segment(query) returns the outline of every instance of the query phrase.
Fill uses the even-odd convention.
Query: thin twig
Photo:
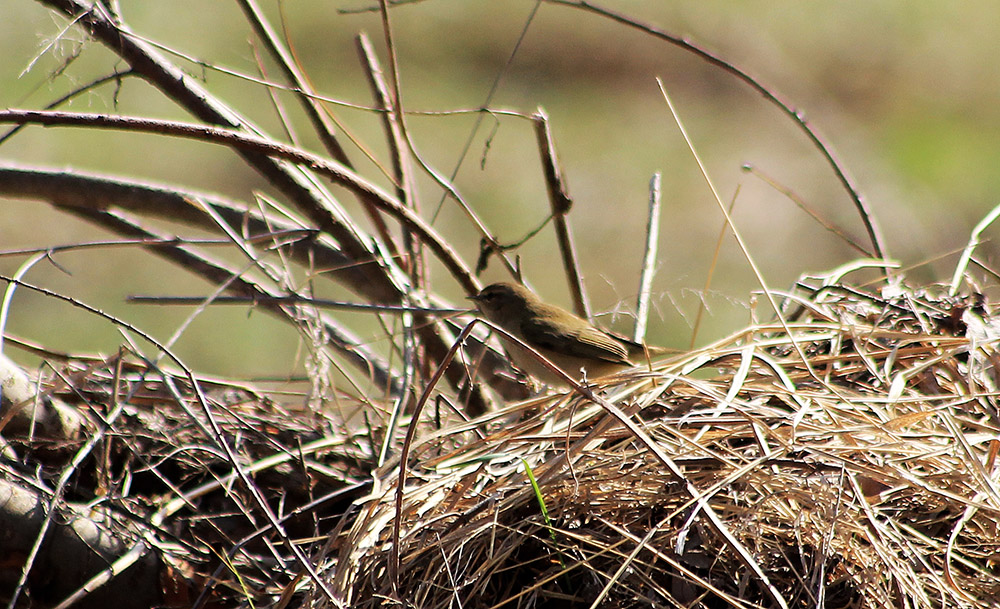
[[[982,220],[980,220],[971,232],[970,237],[966,246],[963,251],[955,268],[949,290],[949,294],[953,296],[957,293],[962,276],[965,274],[968,264],[976,247],[979,245],[982,232],[1000,217],[1000,204],[991,210]]]
[[[397,305],[387,305],[341,301],[297,295],[277,296],[265,296],[216,296],[211,299],[213,304],[235,304],[246,305],[269,304],[306,304],[320,308],[354,311],[371,312],[407,313],[425,313],[435,315],[451,315],[469,313],[469,309],[444,308]],[[143,304],[174,305],[198,305],[204,303],[208,297],[204,296],[187,297],[183,296],[158,296],[132,295],[127,297],[128,302]]]
[[[261,130],[218,99],[193,79],[167,60],[153,45],[131,32],[127,26],[108,13],[103,4],[80,0],[38,0],[59,11],[87,30],[90,34],[131,65],[133,71],[202,121],[250,134],[260,134]],[[365,271],[365,281],[353,281],[350,285],[353,290],[379,302],[399,302],[400,291],[392,274],[399,270],[392,260],[386,260],[355,223],[340,208],[335,199],[315,179],[306,168],[284,162],[258,150],[244,148],[239,150],[243,159],[268,179],[274,187],[283,193],[311,218],[319,227],[337,240],[343,250],[356,260],[372,260],[377,262]]]
[[[868,258],[872,258],[872,253],[860,245],[842,228],[838,226],[833,222],[826,219],[816,210],[811,207],[804,199],[791,189],[785,186],[753,165],[745,164],[743,169],[761,180],[785,196],[822,226],[826,230],[837,236],[858,253]]]
[[[385,80],[383,71],[371,41],[365,32],[356,35],[356,44],[359,55],[365,67],[365,72],[375,103],[375,107],[381,110],[381,117],[392,169],[391,173],[397,197],[401,200],[405,200],[405,178],[410,163],[402,161],[408,150],[398,115],[393,103],[393,97]]]
[[[447,241],[441,237],[421,218],[395,198],[335,161],[264,138],[232,130],[195,124],[107,115],[33,111],[27,110],[0,110],[0,122],[32,123],[48,125],[72,125],[155,133],[225,144],[230,147],[281,158],[305,165],[349,189],[372,204],[404,223],[426,243],[468,294],[477,293],[481,286]],[[312,217],[327,233],[334,223],[343,226],[320,209],[319,214]]]
[[[302,140],[296,130],[291,117],[283,101],[279,95],[277,89],[265,86],[265,90],[277,117],[285,136],[289,142],[296,146],[302,147]],[[257,68],[263,80],[268,80],[269,77],[265,61],[261,54],[256,41],[251,41],[250,45]]]
[[[707,309],[706,300],[712,283],[724,240],[727,233],[728,224],[725,217],[721,223],[711,262],[706,273],[705,283],[702,289],[697,312],[692,328],[691,338],[689,346],[690,350],[694,348],[701,323],[704,314]],[[732,215],[741,187],[737,185],[727,211],[730,216]]]
[[[96,79],[90,82],[75,88],[71,91],[46,105],[43,109],[47,110],[51,110],[76,97],[108,82],[116,82],[119,90],[124,78],[133,74],[132,70],[125,70],[120,72],[116,70],[112,73]],[[19,125],[14,127],[0,137],[0,145],[2,145],[9,139],[26,126],[24,125]]]
[[[765,296],[774,311],[779,321],[788,333],[791,334],[773,293],[768,286],[762,272],[753,257],[741,233],[729,214],[720,197],[717,189],[675,108],[662,82],[658,77],[657,82],[661,93],[691,153],[698,165],[701,173],[712,193],[714,199],[725,219],[726,223],[737,242],[754,275],[762,289]],[[812,372],[810,361],[801,344],[797,341],[791,341],[804,366]]]
[[[775,105],[799,127],[816,147],[833,170],[835,175],[851,198],[871,241],[873,249],[877,257],[884,258],[888,257],[883,238],[874,217],[854,182],[836,156],[832,148],[806,120],[803,112],[794,108],[769,87],[765,86],[756,78],[710,51],[701,47],[687,39],[670,33],[660,28],[640,21],[621,13],[585,0],[545,0],[550,3],[578,8],[604,17],[655,36],[695,55],[733,75],[747,84],[771,103]]]
[[[390,548],[388,566],[388,574],[393,590],[398,596],[399,588],[400,550],[399,546],[402,517],[402,504],[407,472],[407,462],[410,450],[419,425],[420,415],[431,394],[442,377],[445,370],[449,367],[465,338],[469,336],[477,323],[487,323],[481,320],[474,320],[465,326],[454,342],[423,390],[413,409],[410,424],[400,452],[399,472],[395,492],[395,514],[393,519],[392,536],[392,544]]]
[[[336,138],[334,128],[317,100],[312,96],[314,92],[309,81],[260,9],[254,0],[238,0],[238,4],[252,27],[284,74],[302,94],[296,95],[302,103],[302,107],[311,123],[325,150],[336,160],[347,167],[352,167],[348,156]]]
[[[323,147],[332,157],[345,166],[353,170],[354,166],[336,137],[336,130],[330,115],[315,96],[315,92],[306,74],[300,69],[291,52],[281,40],[254,0],[239,0],[238,4],[242,8],[247,19],[288,80],[295,84],[296,96],[300,101],[303,109]],[[377,233],[391,253],[395,254],[398,250],[392,236],[378,210],[369,205],[364,205],[363,209],[374,227]]]
[[[573,203],[568,191],[556,154],[554,141],[546,112],[540,106],[534,116],[535,131],[551,207],[551,214],[575,310],[578,315],[586,319],[590,319],[590,308],[583,286],[582,278],[568,220],[568,215]]]
[[[393,105],[397,114],[398,124],[402,139],[406,144],[412,158],[429,177],[446,191],[448,195],[452,196],[480,234],[495,250],[509,272],[516,277],[516,270],[514,266],[499,248],[499,243],[478,216],[465,201],[451,181],[447,179],[427,163],[417,149],[408,128],[405,108],[403,104],[400,81],[401,80],[389,16],[388,4],[383,0],[378,0],[383,31],[387,49],[389,65],[389,73],[393,96]]]
[[[633,340],[639,343],[644,343],[649,310],[652,280],[656,270],[658,250],[659,224],[661,201],[661,183],[662,177],[660,172],[656,172],[650,180],[649,191],[649,208],[648,213],[646,242],[640,278],[636,309],[636,319]]]
[[[380,114],[389,150],[396,196],[415,211],[419,213],[415,187],[413,181],[412,163],[396,106],[392,102],[393,98],[384,79],[382,69],[367,34],[361,33],[356,38],[359,53],[365,65],[365,72],[377,107],[384,111]],[[426,268],[419,239],[415,239],[411,231],[403,230],[403,247],[410,257],[407,265],[414,287],[420,288],[426,284]]]
[[[526,37],[529,29],[533,23],[543,0],[536,0],[527,18],[515,44],[504,64],[494,79],[481,107],[483,111],[477,113],[469,134],[460,152],[454,168],[448,180],[453,183],[457,179],[459,172],[470,149],[481,124],[487,114],[496,115],[489,109],[497,92],[513,61]],[[431,217],[432,224],[434,223],[447,198],[448,194],[444,192]],[[485,164],[485,152],[483,161]]]
[[[191,248],[176,244],[163,244],[162,237],[119,212],[71,208],[71,211],[120,234],[153,240],[153,244],[146,247],[153,253],[172,261],[216,284],[228,281],[228,289],[252,300],[257,298],[260,307],[294,324],[300,319],[295,309],[297,303],[285,303],[279,302],[285,295],[243,277],[239,273],[220,262],[208,259]],[[394,393],[402,391],[402,384],[389,367],[387,362],[333,318],[321,317],[328,339],[329,346],[337,350],[347,361],[372,378],[374,382]],[[278,299],[274,302],[267,302],[272,298]]]

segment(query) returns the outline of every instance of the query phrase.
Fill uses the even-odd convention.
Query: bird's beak
[[[466,299],[473,302],[473,306],[469,311],[474,314],[480,312],[479,305],[480,301],[477,294],[473,296],[467,296]]]

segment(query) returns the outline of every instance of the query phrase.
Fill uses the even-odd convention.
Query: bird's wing
[[[584,358],[591,358],[616,363],[629,364],[628,351],[624,345],[601,330],[589,325],[576,328],[567,336],[564,331],[560,332],[546,319],[536,319],[523,322],[521,328],[521,336],[531,336],[537,345],[561,354]]]

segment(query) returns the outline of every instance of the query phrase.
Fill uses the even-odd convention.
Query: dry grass
[[[997,469],[998,433],[995,309],[978,296],[949,298],[938,292],[884,287],[881,294],[836,285],[786,299],[785,322],[753,326],[713,345],[575,390],[512,403],[466,422],[444,410],[420,417],[413,444],[374,467],[387,422],[372,415],[393,406],[340,394],[341,407],[368,411],[368,427],[350,429],[344,420],[297,407],[304,396],[280,395],[202,378],[197,392],[186,374],[174,374],[131,357],[85,362],[73,359],[46,383],[46,394],[87,413],[92,429],[82,436],[47,443],[29,433],[7,438],[19,460],[4,464],[4,477],[36,489],[52,506],[75,505],[74,512],[126,543],[106,553],[129,567],[141,556],[156,556],[164,603],[182,606],[255,606],[573,607],[992,607],[1000,595]],[[396,507],[401,454],[405,454],[405,488]],[[111,584],[88,597],[95,603],[121,589]],[[32,587],[35,602],[66,598],[65,589],[46,600]]]
[[[951,299],[905,289],[889,298],[833,286],[810,298],[787,324],[754,326],[721,342],[642,371],[603,381],[594,391],[629,413],[682,474],[680,478],[600,405],[579,394],[553,395],[512,406],[473,423],[445,429],[422,439],[412,453],[402,507],[401,565],[397,592],[393,590],[389,564],[397,469],[378,473],[375,494],[366,500],[329,572],[351,606],[378,606],[395,597],[419,607],[529,607],[541,604],[623,606],[752,606],[902,607],[995,606],[1000,596],[998,514],[1000,506],[995,467],[998,425],[995,334],[989,311],[971,299]],[[737,539],[772,586],[773,594],[726,537]],[[537,497],[524,470],[526,462],[541,485]],[[488,430],[481,440],[473,430]]]

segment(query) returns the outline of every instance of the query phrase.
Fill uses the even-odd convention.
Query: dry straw
[[[786,300],[791,336],[779,325],[756,325],[713,345],[636,372],[602,380],[592,390],[627,413],[679,469],[681,480],[601,405],[577,393],[551,395],[506,407],[481,419],[426,435],[412,450],[402,512],[401,564],[396,591],[388,570],[398,464],[377,473],[374,493],[360,504],[359,515],[328,566],[337,591],[350,606],[375,607],[393,599],[426,608],[562,606],[690,606],[885,607],[993,606],[1000,596],[998,515],[1000,506],[995,465],[998,437],[996,329],[989,310],[975,298],[951,298],[941,291],[885,287],[880,294],[827,285]],[[524,463],[539,481],[541,498],[532,488]],[[751,564],[735,550],[729,536],[749,552]],[[808,368],[798,358],[793,339],[809,357]]]

